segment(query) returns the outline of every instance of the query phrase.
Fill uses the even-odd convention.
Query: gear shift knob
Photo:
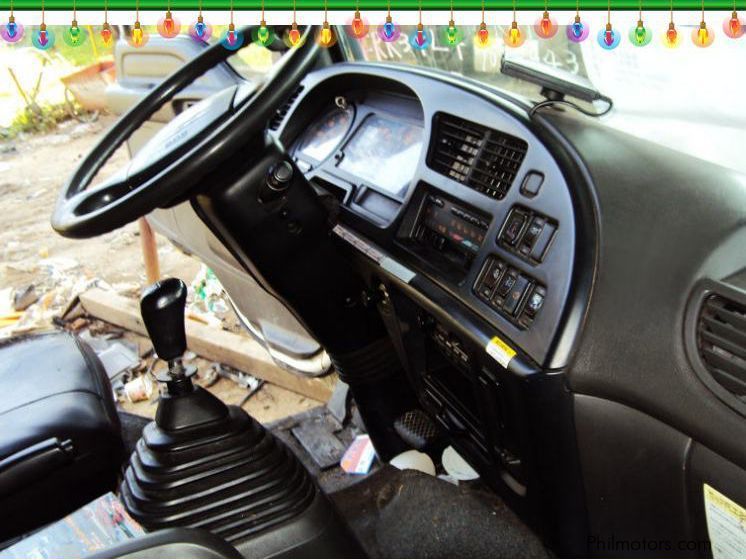
[[[187,348],[184,315],[187,293],[187,287],[182,280],[175,278],[168,278],[155,283],[145,289],[140,300],[140,306],[142,318],[156,353],[159,358],[169,362],[181,358]]]

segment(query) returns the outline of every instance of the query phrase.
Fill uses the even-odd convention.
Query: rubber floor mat
[[[408,470],[402,471],[389,466],[385,466],[360,483],[329,495],[370,557],[393,558],[532,558],[552,556],[534,533],[493,493],[487,490],[464,486],[457,486],[417,471]]]

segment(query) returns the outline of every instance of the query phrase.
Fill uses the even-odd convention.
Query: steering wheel
[[[279,105],[284,102],[315,63],[319,48],[313,39],[314,28],[310,25],[304,30],[302,44],[288,52],[275,67],[266,81],[257,89],[248,82],[227,88],[185,110],[158,132],[127,166],[96,187],[87,189],[96,174],[118,148],[149,118],[180,91],[210,69],[223,62],[234,53],[218,43],[209,47],[161,83],[118,120],[85,158],[61,190],[52,218],[52,227],[63,236],[75,238],[88,238],[108,232],[127,224],[159,207],[164,207],[188,198],[208,174],[242,147],[263,137],[267,123]],[[238,33],[244,48],[250,41],[252,27],[246,27]]]

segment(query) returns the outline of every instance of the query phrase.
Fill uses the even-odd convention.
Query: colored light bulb
[[[548,34],[551,30],[552,26],[551,22],[548,17],[548,15],[545,11],[545,14],[541,21],[540,25],[542,30],[544,34]]]
[[[582,23],[579,15],[576,15],[572,24],[567,27],[566,33],[567,37],[570,41],[575,43],[579,43],[585,40],[589,35],[589,27],[583,23]]]
[[[384,29],[384,34],[389,38],[393,37],[393,36],[395,32],[395,28],[393,22],[389,21],[386,21],[383,27]]]
[[[738,38],[746,34],[746,27],[743,20],[739,18],[737,12],[733,11],[730,18],[724,21],[723,28],[724,32],[728,37],[733,38]]]
[[[47,50],[53,47],[55,43],[55,35],[52,30],[48,29],[45,23],[41,22],[39,28],[32,36],[32,43],[34,47],[40,50]]]
[[[301,36],[300,32],[297,27],[297,25],[294,21],[288,35],[288,39],[291,46],[295,47],[299,46],[301,40]]]
[[[377,33],[380,39],[385,42],[393,42],[397,40],[400,36],[401,32],[399,26],[394,23],[392,19],[391,15],[387,15],[384,23],[378,27]]]
[[[621,38],[621,34],[612,28],[611,23],[607,23],[604,29],[600,30],[597,39],[600,46],[606,50],[613,50],[620,44]]]
[[[419,50],[423,50],[428,48],[430,44],[430,39],[429,34],[425,31],[422,23],[420,22],[417,26],[415,34],[410,37],[410,43],[413,49]]]
[[[447,44],[454,45],[458,43],[458,31],[455,25],[454,20],[450,20],[449,25],[446,31]]]
[[[78,26],[77,27],[77,22],[74,21],[68,32],[70,40],[72,44],[77,45],[80,43],[80,30]]]
[[[112,41],[112,32],[109,23],[105,21],[100,32],[100,37],[105,46],[109,46]]]
[[[635,30],[635,37],[636,41],[639,45],[643,43],[645,39],[647,34],[645,29],[641,21],[639,21],[637,26]]]
[[[140,26],[139,22],[136,22],[135,27],[132,31],[132,41],[135,46],[142,46],[144,39],[144,35],[143,31]]]
[[[701,44],[705,44],[707,42],[708,36],[708,32],[706,28],[705,27],[701,27],[698,31],[698,39]]]
[[[516,21],[515,20],[511,23],[511,27],[505,35],[504,39],[506,46],[513,48],[517,48],[523,44],[525,40],[525,36],[520,30]]]
[[[167,10],[164,17],[159,20],[157,26],[158,33],[163,37],[169,39],[176,37],[180,33],[181,27],[179,20],[173,16],[170,10]]]
[[[422,24],[419,24],[416,33],[415,37],[415,41],[419,46],[423,46],[425,43],[424,31],[422,27]]]
[[[638,20],[637,25],[630,30],[629,37],[630,41],[634,46],[639,47],[646,46],[651,42],[652,38],[652,34],[644,25],[643,20]]]
[[[332,47],[336,42],[336,37],[334,33],[327,20],[324,20],[323,24],[320,30],[317,32],[315,40],[318,45],[324,48]]]
[[[728,25],[731,32],[732,36],[740,36],[743,27],[735,11],[734,11],[730,20],[729,21]]]
[[[351,25],[352,32],[355,37],[362,37],[367,31],[367,27],[360,14],[359,10],[356,10]]]
[[[476,42],[478,46],[483,48],[488,46],[490,41],[489,32],[484,21],[480,25],[476,35]]]
[[[263,44],[267,44],[269,37],[269,31],[263,19],[257,32],[257,37],[259,41]]]
[[[226,39],[229,45],[233,46],[236,45],[237,41],[237,35],[235,30],[235,26],[232,24],[230,24]]]
[[[707,26],[705,21],[701,21],[699,27],[695,29],[692,33],[692,40],[695,45],[700,48],[709,47],[713,43],[714,39],[714,34]]]
[[[665,42],[666,46],[672,48],[677,46],[679,41],[678,34],[677,30],[676,30],[674,22],[670,22],[667,30],[665,36]]]
[[[204,21],[203,15],[199,15],[196,22],[191,25],[189,29],[189,34],[191,38],[198,42],[203,43],[208,41],[212,35],[212,27]]]
[[[541,19],[540,19],[535,23],[534,28],[537,35],[542,38],[551,38],[557,33],[558,29],[556,23],[549,15],[548,11],[544,11]]]
[[[5,41],[9,43],[17,43],[23,38],[24,32],[23,26],[17,23],[13,15],[10,15],[7,24],[3,25],[0,25],[0,36]]]

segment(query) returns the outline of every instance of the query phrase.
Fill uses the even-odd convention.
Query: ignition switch
[[[281,197],[290,186],[293,178],[293,167],[288,161],[280,161],[275,164],[269,169],[265,183],[260,190],[259,195],[260,202],[265,203],[270,202]]]

